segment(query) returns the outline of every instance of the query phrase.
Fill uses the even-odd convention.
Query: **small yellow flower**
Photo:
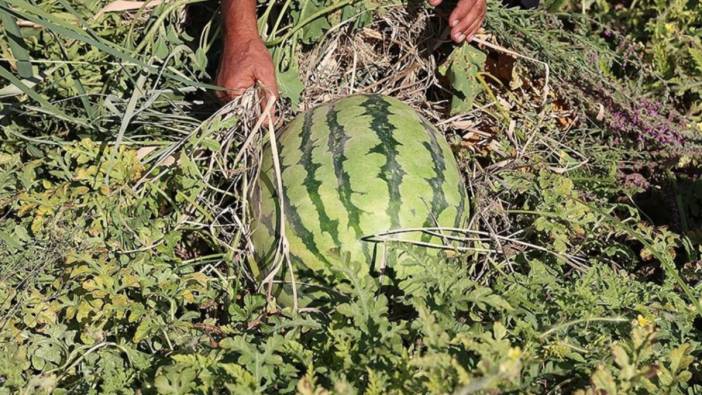
[[[665,27],[668,33],[674,33],[675,31],[675,25],[672,23],[666,23]]]
[[[698,123],[697,124],[697,128],[702,134],[702,122]]]
[[[638,325],[642,327],[650,326],[653,323],[648,319],[646,318],[641,315],[638,315],[636,320]]]
[[[520,348],[518,347],[512,347],[508,352],[508,357],[511,359],[517,359],[521,356],[522,352]]]

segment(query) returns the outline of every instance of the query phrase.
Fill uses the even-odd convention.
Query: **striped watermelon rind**
[[[443,134],[405,103],[392,98],[378,95],[356,95],[322,105],[297,117],[277,138],[282,176],[286,234],[291,258],[294,263],[310,270],[331,273],[333,266],[348,260],[360,262],[370,270],[376,270],[380,260],[397,270],[413,270],[403,266],[403,253],[387,254],[387,250],[364,238],[382,232],[400,229],[430,227],[462,228],[469,215],[469,204],[459,167]],[[278,237],[279,206],[271,149],[265,149],[257,191],[253,200],[255,219],[252,239],[257,252],[257,262],[267,271],[275,253]],[[442,240],[426,233],[398,234],[403,239],[442,244]]]

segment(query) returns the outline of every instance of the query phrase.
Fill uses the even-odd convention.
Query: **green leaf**
[[[38,370],[43,370],[58,367],[63,358],[62,348],[57,344],[47,339],[38,343],[36,349],[30,349],[32,365]]]
[[[567,2],[567,0],[551,0],[545,3],[546,4],[545,8],[550,12],[556,12],[560,11],[564,7]]]
[[[103,39],[92,32],[86,33],[82,27],[78,27],[57,17],[57,14],[50,13],[40,7],[23,0],[13,0],[12,4],[18,10],[9,9],[0,2],[0,10],[20,14],[22,18],[44,27],[48,30],[64,38],[80,41],[98,49],[103,52],[113,56],[118,60],[124,63],[130,63],[141,67],[152,72],[161,72],[163,75],[185,84],[199,88],[215,90],[220,89],[216,86],[211,84],[201,83],[182,76],[175,72],[167,70],[160,70],[156,67],[143,61],[142,59],[134,56],[113,42]],[[84,24],[87,22],[81,20],[80,22]]]
[[[285,97],[291,100],[293,109],[299,107],[301,94],[304,89],[304,86],[299,77],[297,69],[292,68],[286,71],[278,73],[278,81],[281,93]]]
[[[201,145],[205,148],[210,150],[211,151],[215,152],[219,151],[221,147],[220,143],[216,140],[211,138],[205,138],[201,141]]]
[[[670,354],[670,362],[671,360],[670,368],[673,373],[677,373],[679,370],[683,370],[688,368],[690,364],[694,361],[693,357],[689,355],[690,351],[690,344],[686,343],[672,350]]]
[[[612,352],[615,361],[619,367],[624,368],[628,367],[630,364],[629,356],[628,355],[623,347],[617,344],[612,347]]]
[[[691,54],[690,55],[694,61],[697,68],[700,73],[702,73],[702,50],[694,47],[689,47],[687,51]]]
[[[451,100],[451,115],[454,115],[468,112],[472,110],[475,98],[482,92],[483,88],[478,79],[478,75],[484,67],[486,59],[486,55],[479,50],[469,45],[462,45],[450,55],[448,60],[440,67],[439,72],[445,76],[449,81],[453,89],[453,96]]]
[[[21,79],[17,78],[14,74],[0,65],[0,77],[7,79],[12,84],[32,99],[39,103],[42,107],[41,111],[61,119],[81,125],[86,125],[85,121],[81,119],[69,116],[57,107],[50,103],[47,99],[36,92],[24,83]]]
[[[0,5],[4,6],[0,10],[0,21],[5,30],[6,36],[9,41],[10,50],[17,61],[17,70],[20,77],[24,79],[32,78],[33,72],[31,64],[29,61],[30,57],[20,30],[16,23],[17,21],[16,17],[7,11],[9,7],[6,1],[0,1]]]
[[[132,340],[135,344],[139,342],[146,338],[151,330],[153,325],[151,319],[146,318],[141,321],[136,330]]]
[[[187,394],[192,393],[195,388],[195,379],[198,373],[192,368],[186,368],[184,369],[169,369],[166,374],[161,374],[157,376],[154,383],[159,393],[164,394]],[[172,367],[176,368],[177,366]]]
[[[322,15],[312,21],[303,27],[302,32],[302,41],[306,44],[312,44],[319,41],[325,31],[331,27],[331,26],[326,16]],[[300,20],[305,20],[311,17],[316,13],[320,11],[321,8],[315,0],[306,0],[304,3],[300,16]]]
[[[23,243],[14,235],[8,233],[0,230],[0,241],[4,242],[6,248],[7,248],[11,251],[15,251],[22,247]]]
[[[614,379],[607,369],[601,365],[592,376],[592,382],[598,390],[603,390],[607,394],[617,394],[617,388]]]

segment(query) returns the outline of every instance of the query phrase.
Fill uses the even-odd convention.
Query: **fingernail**
[[[450,21],[450,27],[455,27],[457,25],[458,21],[459,20],[454,19]]]
[[[461,42],[465,39],[465,35],[462,33],[461,33],[457,35],[455,39],[456,41],[456,42],[460,43]]]

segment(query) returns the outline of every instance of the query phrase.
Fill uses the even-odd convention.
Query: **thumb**
[[[277,99],[279,96],[279,91],[276,76],[274,70],[259,71],[257,70],[255,75],[256,79],[264,88],[267,97],[271,96]]]
[[[256,78],[259,83],[262,87],[264,91],[263,97],[260,104],[262,111],[265,111],[271,99],[276,100],[279,98],[279,91],[275,74],[272,70],[267,72],[265,71],[256,71]],[[273,123],[277,123],[277,118],[275,115],[275,105],[270,113]]]

